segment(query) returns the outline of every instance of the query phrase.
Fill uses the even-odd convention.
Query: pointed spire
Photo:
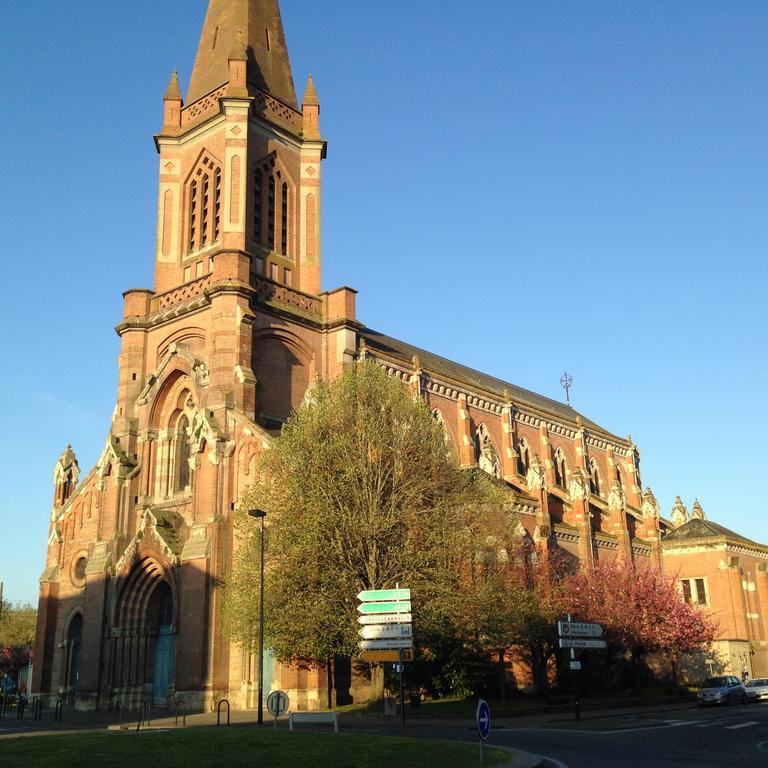
[[[187,104],[191,104],[229,82],[229,60],[236,50],[238,58],[245,50],[247,58],[247,81],[250,86],[265,92],[294,109],[298,109],[296,95],[279,7],[278,0],[210,0],[187,95]]]
[[[164,100],[175,100],[182,101],[182,95],[178,79],[178,74],[175,69],[172,73],[169,84],[164,95]]]
[[[314,85],[312,76],[309,75],[306,89],[302,101],[303,129],[304,138],[311,140],[321,140],[321,135],[319,129],[319,122],[320,106],[318,97]]]
[[[302,101],[302,106],[319,106],[320,104],[318,96],[313,81],[311,73],[308,78],[307,84]]]
[[[698,499],[696,499],[693,504],[691,515],[691,518],[694,519],[705,520],[706,518],[705,513]]]
[[[676,496],[671,515],[672,523],[676,528],[681,526],[688,522],[689,516],[687,508],[683,503],[680,496]]]

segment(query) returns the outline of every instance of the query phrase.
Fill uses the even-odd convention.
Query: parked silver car
[[[746,689],[737,677],[729,675],[707,678],[702,684],[697,695],[699,707],[709,704],[729,704],[733,702],[743,704],[747,702]]]
[[[768,700],[768,678],[754,678],[747,683],[745,687],[747,697],[749,701]]]

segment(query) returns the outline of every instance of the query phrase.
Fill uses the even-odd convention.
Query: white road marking
[[[731,730],[739,729],[752,726],[760,724],[757,721],[750,721],[741,723],[730,726],[726,726],[725,730],[726,729]]]

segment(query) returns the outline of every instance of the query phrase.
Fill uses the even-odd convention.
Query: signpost
[[[365,625],[359,631],[359,635],[365,640],[385,639],[396,638],[412,638],[412,625],[409,623],[405,624],[393,624]]]
[[[289,707],[289,698],[287,694],[279,689],[270,693],[267,699],[267,709],[274,718],[274,723],[273,728],[276,729],[278,717],[285,713]]]
[[[602,637],[604,631],[601,625],[595,623],[579,622],[557,621],[559,637],[585,637],[598,638]]]
[[[572,673],[574,693],[574,712],[576,720],[580,720],[580,704],[578,692],[578,673],[581,669],[581,662],[576,659],[576,649],[605,649],[607,645],[606,641],[601,639],[604,632],[603,628],[600,624],[588,622],[572,622],[570,613],[566,620],[557,622],[557,627],[559,638],[559,648],[570,649],[570,661],[569,666]]]
[[[570,649],[605,649],[607,645],[606,641],[601,639],[573,638],[559,638],[559,648]]]
[[[412,610],[410,601],[405,600],[398,602],[381,602],[361,603],[358,607],[358,611],[363,614],[369,614],[408,613]]]
[[[490,734],[491,726],[490,708],[485,700],[479,699],[476,711],[476,723],[479,737],[480,755],[480,762],[483,763],[483,742],[487,740]]]
[[[369,663],[398,663],[402,660],[404,662],[412,662],[414,659],[414,652],[412,648],[407,649],[393,650],[369,650],[361,652],[359,656],[360,660]]]
[[[361,660],[371,663],[399,662],[401,724],[405,727],[405,707],[403,674],[404,662],[414,660],[413,645],[411,604],[411,594],[409,589],[400,589],[399,585],[394,589],[365,590],[358,593],[358,623],[362,625],[359,634],[362,638],[359,643]]]

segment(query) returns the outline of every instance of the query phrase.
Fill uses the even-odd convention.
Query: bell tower
[[[163,128],[155,140],[160,156],[155,285],[157,295],[210,276],[217,253],[224,252],[248,262],[247,273],[316,296],[320,291],[320,233],[321,163],[327,148],[319,133],[319,102],[311,77],[299,109],[277,0],[210,0],[185,101],[175,72],[165,93]]]

